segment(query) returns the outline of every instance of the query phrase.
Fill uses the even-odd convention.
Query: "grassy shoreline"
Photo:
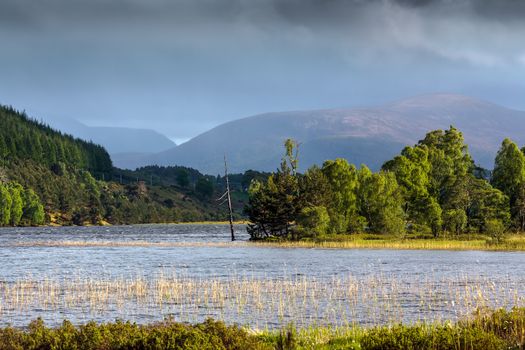
[[[404,250],[452,250],[465,251],[469,250],[490,251],[525,251],[525,234],[519,234],[508,235],[502,242],[496,243],[492,242],[489,236],[475,235],[466,239],[440,238],[402,238],[386,235],[355,234],[357,235],[346,235],[326,236],[320,237],[314,240],[302,240],[298,241],[282,240],[272,240],[251,242],[250,245],[265,247],[298,248],[348,249],[381,249]]]
[[[274,239],[244,242],[238,240],[233,246],[229,241],[209,243],[204,242],[194,243],[174,244],[174,246],[182,245],[187,246],[206,246],[231,247],[259,247],[282,248],[302,248],[311,249],[315,248],[328,249],[381,249],[404,250],[447,250],[466,251],[470,250],[483,251],[510,251],[518,252],[525,251],[525,233],[508,234],[502,242],[494,243],[489,236],[477,234],[469,235],[465,234],[458,237],[435,238],[427,236],[409,236],[402,237],[385,234],[326,235],[311,239],[305,239],[297,241],[282,239]],[[130,226],[149,225],[230,225],[228,221],[203,221],[201,222],[186,222],[130,225]],[[111,246],[112,242],[68,242],[64,245],[79,246],[87,245],[102,246]],[[145,246],[154,245],[146,242],[134,242],[135,245]],[[235,221],[234,225],[246,225],[249,221]],[[48,243],[43,245],[60,246],[62,242]],[[119,242],[114,245],[127,246],[126,242]],[[159,243],[158,246],[170,246],[170,244]],[[98,225],[88,225],[94,227]]]
[[[33,321],[25,330],[11,327],[0,328],[0,349],[76,349],[111,350],[116,349],[215,349],[256,350],[349,349],[374,350],[379,349],[399,350],[404,349],[433,349],[437,350],[456,349],[472,350],[523,349],[525,345],[525,308],[517,308],[509,311],[502,309],[492,311],[478,312],[471,317],[454,323],[446,322],[430,324],[395,325],[364,328],[358,326],[345,328],[313,327],[306,329],[297,329],[292,325],[279,331],[255,331],[235,325],[229,326],[219,321],[209,320],[196,324],[186,324],[169,320],[147,325],[138,325],[134,323],[121,321],[99,324],[92,322],[77,326],[66,320],[60,327],[54,328],[46,327],[41,319]]]

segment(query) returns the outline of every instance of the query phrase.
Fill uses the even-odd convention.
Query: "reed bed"
[[[433,322],[458,319],[470,315],[476,309],[508,308],[525,305],[525,286],[523,281],[496,281],[483,277],[458,276],[442,278],[398,279],[382,275],[317,278],[306,276],[285,275],[275,278],[232,274],[203,279],[195,277],[162,272],[154,276],[109,277],[105,278],[79,275],[60,280],[49,278],[36,279],[30,276],[7,282],[0,281],[0,322],[26,324],[28,320],[41,316],[48,321],[58,323],[65,318],[82,322],[90,319],[103,320],[126,319],[142,322],[149,322],[171,316],[174,320],[194,323],[210,317],[223,320],[228,323],[239,323],[255,329],[269,329],[278,328],[292,322],[301,327],[318,326],[342,327],[371,326],[399,323]]]
[[[286,241],[280,242],[256,242],[255,245],[263,247],[300,248],[348,249],[382,249],[405,250],[476,250],[499,251],[518,251],[525,250],[525,244],[517,246],[509,246],[504,244],[498,245],[490,245],[484,240],[461,241],[449,240],[429,240],[359,240],[337,241],[304,241],[290,242]]]
[[[4,246],[17,247],[164,247],[168,248],[189,247],[244,248],[248,247],[273,248],[302,248],[311,249],[315,248],[330,249],[383,249],[406,250],[472,250],[495,251],[525,251],[525,235],[514,235],[509,237],[504,241],[498,244],[492,244],[486,239],[460,240],[430,239],[399,239],[385,238],[365,239],[359,236],[347,238],[340,240],[298,241],[264,241],[250,242],[246,241],[224,242],[187,242],[161,241],[157,242],[147,241],[87,240],[64,240],[46,241],[16,242],[4,244]]]

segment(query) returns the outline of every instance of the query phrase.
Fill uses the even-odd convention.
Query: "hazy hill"
[[[64,132],[85,140],[90,140],[105,147],[115,159],[119,160],[118,155],[122,153],[126,154],[133,153],[142,154],[142,156],[152,153],[157,153],[175,147],[175,143],[165,136],[153,130],[147,129],[142,129],[118,127],[95,127],[86,125],[73,119],[65,118],[46,118],[45,122],[49,124],[53,127]],[[120,167],[118,160],[115,165]]]
[[[525,144],[525,112],[513,110],[470,97],[450,94],[434,94],[410,98],[376,108],[335,109],[268,113],[229,122],[218,126],[177,147],[143,159],[136,163],[188,166],[210,174],[223,173],[223,154],[227,154],[232,172],[241,172],[247,169],[270,171],[278,166],[283,150],[283,141],[290,136],[302,143],[300,149],[301,165],[303,169],[315,163],[320,164],[327,159],[343,157],[356,164],[365,163],[376,169],[384,162],[400,151],[404,145],[414,144],[430,130],[455,126],[461,130],[477,163],[491,169],[495,154],[503,138],[510,137],[520,144]]]

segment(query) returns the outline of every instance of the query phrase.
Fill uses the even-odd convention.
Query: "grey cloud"
[[[0,5],[0,45],[8,54],[0,55],[0,102],[11,103],[42,115],[51,114],[69,115],[94,124],[152,127],[175,138],[186,138],[226,120],[271,110],[317,108],[380,103],[410,95],[441,90],[475,95],[525,108],[520,95],[504,93],[505,87],[522,88],[525,80],[525,51],[521,43],[525,34],[525,23],[514,19],[525,16],[524,2],[519,0],[426,0],[201,0],[111,0],[1,0]]]

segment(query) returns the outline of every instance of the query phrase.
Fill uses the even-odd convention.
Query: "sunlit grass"
[[[358,235],[344,235],[324,236],[313,240],[291,241],[258,241],[252,245],[257,246],[293,248],[321,248],[344,249],[383,249],[434,250],[475,250],[498,251],[525,251],[525,235],[521,234],[508,235],[503,242],[495,244],[491,242],[490,238],[478,235],[471,237],[467,235],[458,239],[442,238],[421,238],[399,237],[384,235]]]
[[[439,238],[435,239],[407,238],[402,238],[385,235],[346,235],[326,236],[313,240],[292,241],[282,240],[248,242],[244,241],[238,241],[232,242],[228,240],[211,242],[176,242],[162,241],[158,242],[148,241],[104,240],[78,240],[34,241],[28,242],[18,241],[6,244],[7,246],[20,247],[175,247],[193,247],[244,248],[248,247],[261,248],[295,248],[350,249],[377,249],[420,250],[471,250],[494,251],[525,251],[525,235],[521,234],[508,235],[503,242],[495,244],[488,237],[480,236],[474,236],[469,239],[449,239]]]
[[[323,349],[328,350],[343,349],[376,350],[380,349],[401,350],[407,349],[430,350],[438,350],[461,349],[465,350],[512,349],[523,349],[525,345],[525,308],[514,308],[510,310],[503,309],[493,310],[477,310],[471,315],[456,322],[426,322],[408,325],[404,324],[398,324],[366,328],[362,327],[312,327],[297,329],[291,325],[278,331],[268,331],[257,335],[264,343],[273,345],[277,349],[292,349],[296,350],[311,349]]]

